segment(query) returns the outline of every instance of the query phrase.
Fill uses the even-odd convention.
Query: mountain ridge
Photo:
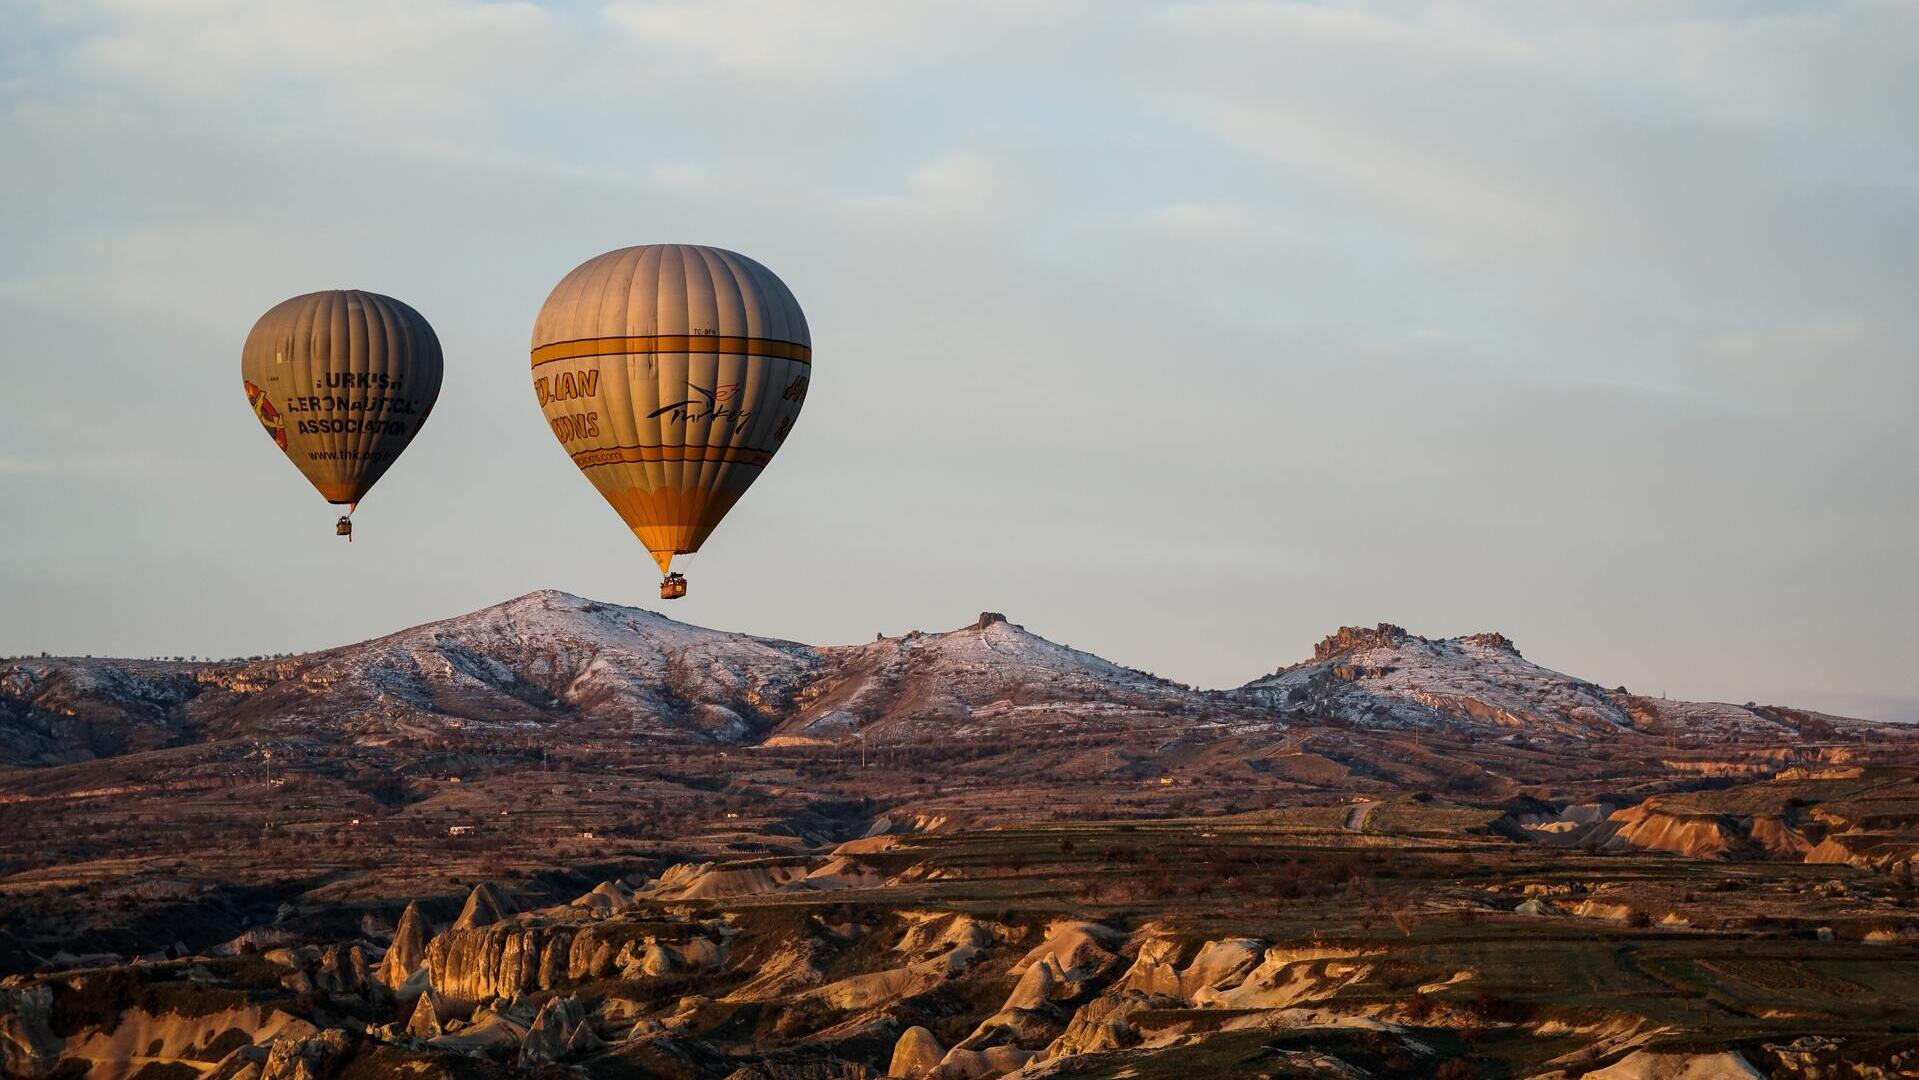
[[[1391,623],[1342,627],[1316,644],[1312,656],[1236,687],[1201,691],[1048,639],[992,611],[955,630],[877,636],[873,642],[821,646],[687,624],[648,609],[604,603],[549,588],[361,642],[264,660],[168,661],[44,657],[0,660],[0,729],[10,734],[0,763],[53,764],[193,741],[326,734],[361,743],[428,732],[507,738],[564,730],[571,735],[751,746],[770,738],[831,742],[859,734],[987,736],[1010,725],[1211,723],[1256,732],[1320,723],[1371,730],[1464,730],[1494,738],[1579,742],[1630,734],[1828,738],[1871,722],[1785,707],[1666,701],[1641,697],[1533,664],[1501,633],[1428,639]]]

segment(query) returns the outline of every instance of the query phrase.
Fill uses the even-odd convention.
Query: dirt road
[[[1378,804],[1374,801],[1366,801],[1355,804],[1349,808],[1344,824],[1345,830],[1353,832],[1360,832],[1364,830],[1369,815]]]

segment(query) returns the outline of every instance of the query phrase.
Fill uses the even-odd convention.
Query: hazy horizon
[[[1919,8],[1894,3],[1452,4],[463,3],[84,2],[12,4],[0,58],[0,192],[0,359],[13,392],[0,399],[0,653],[244,655],[340,646],[549,587],[727,629],[827,645],[957,626],[994,609],[1051,639],[1183,682],[1230,687],[1299,659],[1336,626],[1390,621],[1431,638],[1498,629],[1544,666],[1646,693],[1919,720],[1911,618],[1919,505],[1912,282],[1919,279]],[[687,569],[692,595],[661,605],[652,562],[546,432],[525,369],[533,315],[562,274],[605,249],[662,240],[710,243],[750,254],[781,276],[807,310],[817,370],[805,412],[778,459]],[[426,430],[362,506],[352,546],[335,541],[329,509],[257,429],[239,385],[239,345],[262,311],[293,294],[344,285],[396,295],[430,319],[446,348],[446,386]]]

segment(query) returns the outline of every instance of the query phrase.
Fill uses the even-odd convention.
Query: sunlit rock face
[[[430,935],[426,921],[417,904],[409,902],[404,911],[390,943],[379,964],[377,975],[380,982],[391,990],[399,990],[426,961],[426,949]]]
[[[574,932],[566,928],[525,927],[514,923],[496,923],[478,928],[450,930],[432,940],[427,949],[426,963],[433,991],[450,1010],[467,1009],[495,998],[509,998],[556,987],[564,982]]]

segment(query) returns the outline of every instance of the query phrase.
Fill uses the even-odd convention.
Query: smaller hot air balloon
[[[441,348],[433,329],[415,309],[392,297],[358,290],[330,290],[293,297],[273,307],[255,323],[242,350],[242,374],[249,407],[276,444],[328,502],[349,508],[336,522],[336,533],[352,540],[351,512],[419,432],[439,394],[443,370]]]

